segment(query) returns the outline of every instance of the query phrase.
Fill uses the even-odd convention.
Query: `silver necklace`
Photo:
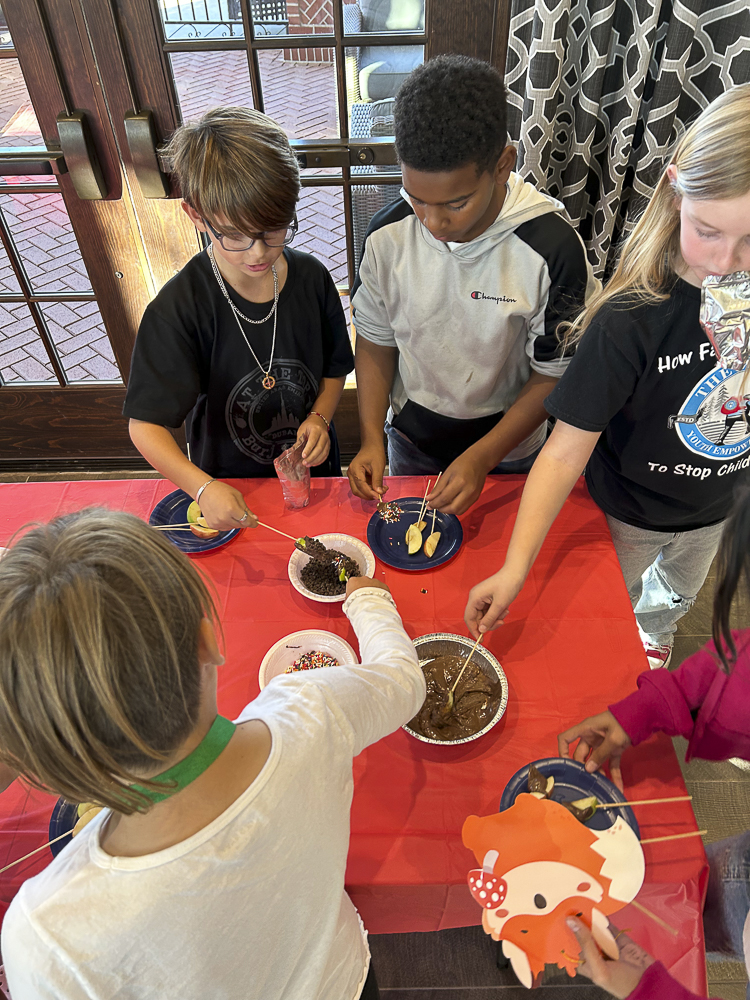
[[[272,270],[274,281],[274,301],[270,311],[263,319],[258,320],[247,317],[236,307],[230,297],[215,260],[212,243],[208,245],[207,251],[214,274],[221,290],[231,309],[244,340],[253,357],[264,375],[262,382],[263,387],[270,391],[275,385],[276,380],[270,373],[273,363],[275,348],[279,294],[277,269],[272,264]],[[263,367],[249,341],[242,326],[241,319],[250,324],[259,325],[266,322],[273,316],[273,330],[271,354],[268,365],[268,369],[264,371]]]

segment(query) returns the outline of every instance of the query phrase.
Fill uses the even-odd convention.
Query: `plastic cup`
[[[274,466],[281,484],[285,507],[292,510],[304,508],[309,504],[310,494],[310,469],[302,463],[303,441],[282,453],[274,462]]]

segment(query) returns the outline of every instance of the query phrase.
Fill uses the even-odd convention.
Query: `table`
[[[363,753],[354,763],[355,786],[347,887],[370,932],[428,931],[479,924],[481,912],[466,888],[466,874],[476,861],[461,843],[460,831],[466,815],[494,813],[508,778],[528,761],[556,754],[557,733],[629,692],[646,663],[605,519],[580,482],[567,500],[507,621],[486,642],[503,665],[509,681],[509,707],[501,723],[481,740],[459,747],[438,747],[418,742],[400,730]],[[225,632],[227,664],[219,672],[219,709],[232,718],[258,693],[257,673],[263,654],[279,637],[303,627],[324,627],[357,644],[341,606],[312,603],[293,590],[286,575],[291,543],[260,528],[245,532],[225,547],[195,559],[215,585]],[[523,487],[524,477],[489,477],[479,501],[462,519],[465,545],[454,560],[424,575],[377,566],[376,575],[389,584],[411,637],[439,630],[466,635],[463,612],[469,587],[501,565]],[[630,906],[616,919],[692,990],[706,993],[701,913],[708,873],[701,840],[697,837],[644,847],[648,874],[638,900],[679,932],[675,936]],[[161,480],[0,485],[0,545],[28,519],[40,520],[96,503],[145,517],[172,486]],[[303,511],[283,511],[277,480],[238,482],[259,518],[295,535],[340,531],[363,538],[373,507],[351,496],[346,479],[313,480],[311,504]],[[15,784],[0,798],[0,866],[45,842],[53,799]],[[681,772],[668,737],[657,737],[624,755],[623,774],[630,799],[685,794]],[[669,807],[636,807],[642,838],[697,829],[688,802]],[[4,911],[21,882],[49,862],[47,851],[5,874],[0,888],[0,913]],[[424,479],[390,479],[390,497],[424,494]]]

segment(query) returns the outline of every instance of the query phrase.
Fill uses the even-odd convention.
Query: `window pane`
[[[327,138],[339,136],[334,55],[332,48],[264,50],[258,52],[265,112],[282,126],[291,138]]]
[[[0,194],[0,206],[13,238],[16,250],[35,293],[53,293],[62,291],[91,292],[91,286],[61,194],[51,193]]]
[[[111,381],[122,382],[97,304],[92,302],[61,302],[40,304],[50,336],[55,344],[67,377],[73,382]]]
[[[45,145],[17,59],[1,59],[0,64],[0,147],[13,148]],[[16,176],[0,177],[0,185],[12,185],[22,183],[49,183],[55,181],[54,175]],[[0,9],[0,49],[4,36],[4,24]]]
[[[351,47],[345,50],[347,93],[351,137],[393,136],[393,101],[399,88],[410,72],[424,62],[424,46],[394,46]]]
[[[296,248],[312,254],[327,267],[337,285],[349,285],[348,277],[343,200],[342,190],[337,187],[324,187],[320,188],[304,187],[301,191],[301,195],[298,210],[299,232],[292,245]]]
[[[167,41],[231,38],[244,37],[244,32],[239,0],[156,0]]]
[[[387,185],[360,185],[352,186],[352,209],[355,268],[359,267],[362,248],[367,228],[373,215],[382,208],[399,198],[399,185],[395,184]]]
[[[29,309],[25,303],[0,303],[0,374],[5,382],[50,382],[58,385],[57,380]]]
[[[344,28],[345,33],[388,32],[424,32],[424,16],[425,4],[424,0],[344,0],[343,12]]]
[[[12,48],[13,44],[8,29],[6,20],[1,5],[0,8],[0,48]]]
[[[238,51],[210,51],[199,52],[175,53],[171,55],[171,63],[181,120],[185,122],[196,119],[210,109],[222,105],[254,107],[246,52]]]
[[[11,266],[10,261],[4,247],[0,244],[0,293],[15,294],[21,294],[21,289],[14,272]]]
[[[333,34],[334,29],[333,16],[333,0],[277,0],[250,0],[250,5],[255,37],[267,37],[273,35],[294,35],[305,34],[310,35]]]

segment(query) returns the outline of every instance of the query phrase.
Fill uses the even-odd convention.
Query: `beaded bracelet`
[[[313,416],[314,415],[320,417],[324,422],[328,431],[330,432],[330,422],[323,414],[318,411],[310,411],[309,416]]]
[[[216,481],[216,479],[212,478],[205,482],[198,490],[196,494],[196,503],[200,504],[200,499],[203,492],[207,486]]]

